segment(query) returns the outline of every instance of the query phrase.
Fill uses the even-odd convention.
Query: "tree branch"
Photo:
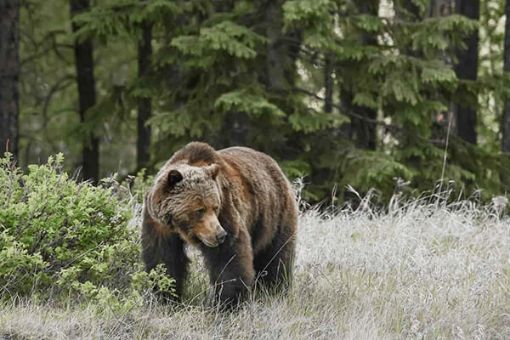
[[[401,130],[403,129],[399,126],[374,119],[372,119],[351,111],[347,111],[340,105],[331,102],[331,105],[341,111],[341,113],[345,114],[351,117],[357,118],[370,124],[383,126],[391,130]],[[312,92],[302,88],[294,88],[295,91],[305,94],[314,98],[321,101],[325,101],[326,99]]]

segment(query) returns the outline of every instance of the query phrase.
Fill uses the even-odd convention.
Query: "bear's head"
[[[218,219],[221,206],[221,191],[216,180],[219,170],[219,164],[213,164],[201,167],[185,164],[174,164],[163,168],[157,176],[154,184],[147,194],[145,203],[148,213],[165,228],[179,233],[184,240],[192,244],[202,243],[209,247],[216,247],[224,241],[227,235]]]

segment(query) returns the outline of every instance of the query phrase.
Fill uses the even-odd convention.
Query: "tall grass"
[[[301,214],[294,285],[287,296],[257,296],[236,313],[221,313],[204,305],[207,288],[207,280],[198,256],[194,253],[193,275],[190,279],[186,303],[175,309],[149,302],[144,307],[122,312],[115,312],[92,305],[76,304],[71,301],[65,306],[48,303],[40,304],[33,300],[5,304],[0,307],[0,338],[144,338],[199,339],[204,338],[263,339],[286,338],[298,339],[321,338],[369,339],[376,338],[510,338],[510,219],[501,217],[497,204],[482,206],[469,201],[463,201],[447,204],[445,200],[422,199],[404,203],[394,200],[387,211],[373,210],[366,199],[357,210],[347,209],[326,214],[310,209]]]

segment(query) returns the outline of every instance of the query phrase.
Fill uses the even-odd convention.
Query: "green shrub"
[[[107,305],[120,307],[142,302],[141,298],[156,284],[171,290],[171,285],[161,269],[150,274],[144,273],[140,258],[140,249],[138,221],[140,192],[135,195],[112,179],[104,180],[101,186],[94,186],[87,182],[77,182],[61,170],[63,155],[51,156],[46,165],[29,165],[27,174],[23,174],[13,163],[9,155],[0,159],[0,288],[4,297],[23,296],[33,294],[43,297],[73,294],[85,298],[94,299]]]

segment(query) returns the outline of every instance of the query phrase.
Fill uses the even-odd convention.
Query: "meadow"
[[[441,338],[510,339],[510,218],[501,216],[501,207],[507,202],[500,198],[487,205],[478,204],[471,200],[450,202],[440,197],[428,197],[404,202],[394,199],[388,209],[380,210],[373,208],[366,197],[357,209],[328,209],[327,214],[313,207],[304,208],[300,216],[294,286],[286,296],[268,296],[255,292],[246,304],[236,312],[224,313],[206,304],[207,280],[198,254],[192,250],[193,266],[185,298],[181,305],[172,308],[148,299],[141,305],[121,310],[96,305],[93,301],[76,302],[71,298],[64,302],[40,301],[31,297],[4,301],[0,308],[0,339],[128,338],[209,339],[311,339],[350,339]]]
[[[510,0],[377,0],[185,1],[163,0],[80,0],[40,1],[0,0],[0,340],[30,339],[510,339]],[[188,248],[193,264],[182,302],[165,305],[154,296],[155,286],[171,293],[174,283],[162,266],[148,273],[141,260],[140,229],[141,204],[152,177],[170,156],[192,140],[206,142],[218,150],[235,145],[248,146],[272,156],[289,179],[305,178],[307,185],[302,187],[294,281],[287,295],[270,296],[256,288],[238,310],[226,313],[208,303],[211,292],[200,254]]]

